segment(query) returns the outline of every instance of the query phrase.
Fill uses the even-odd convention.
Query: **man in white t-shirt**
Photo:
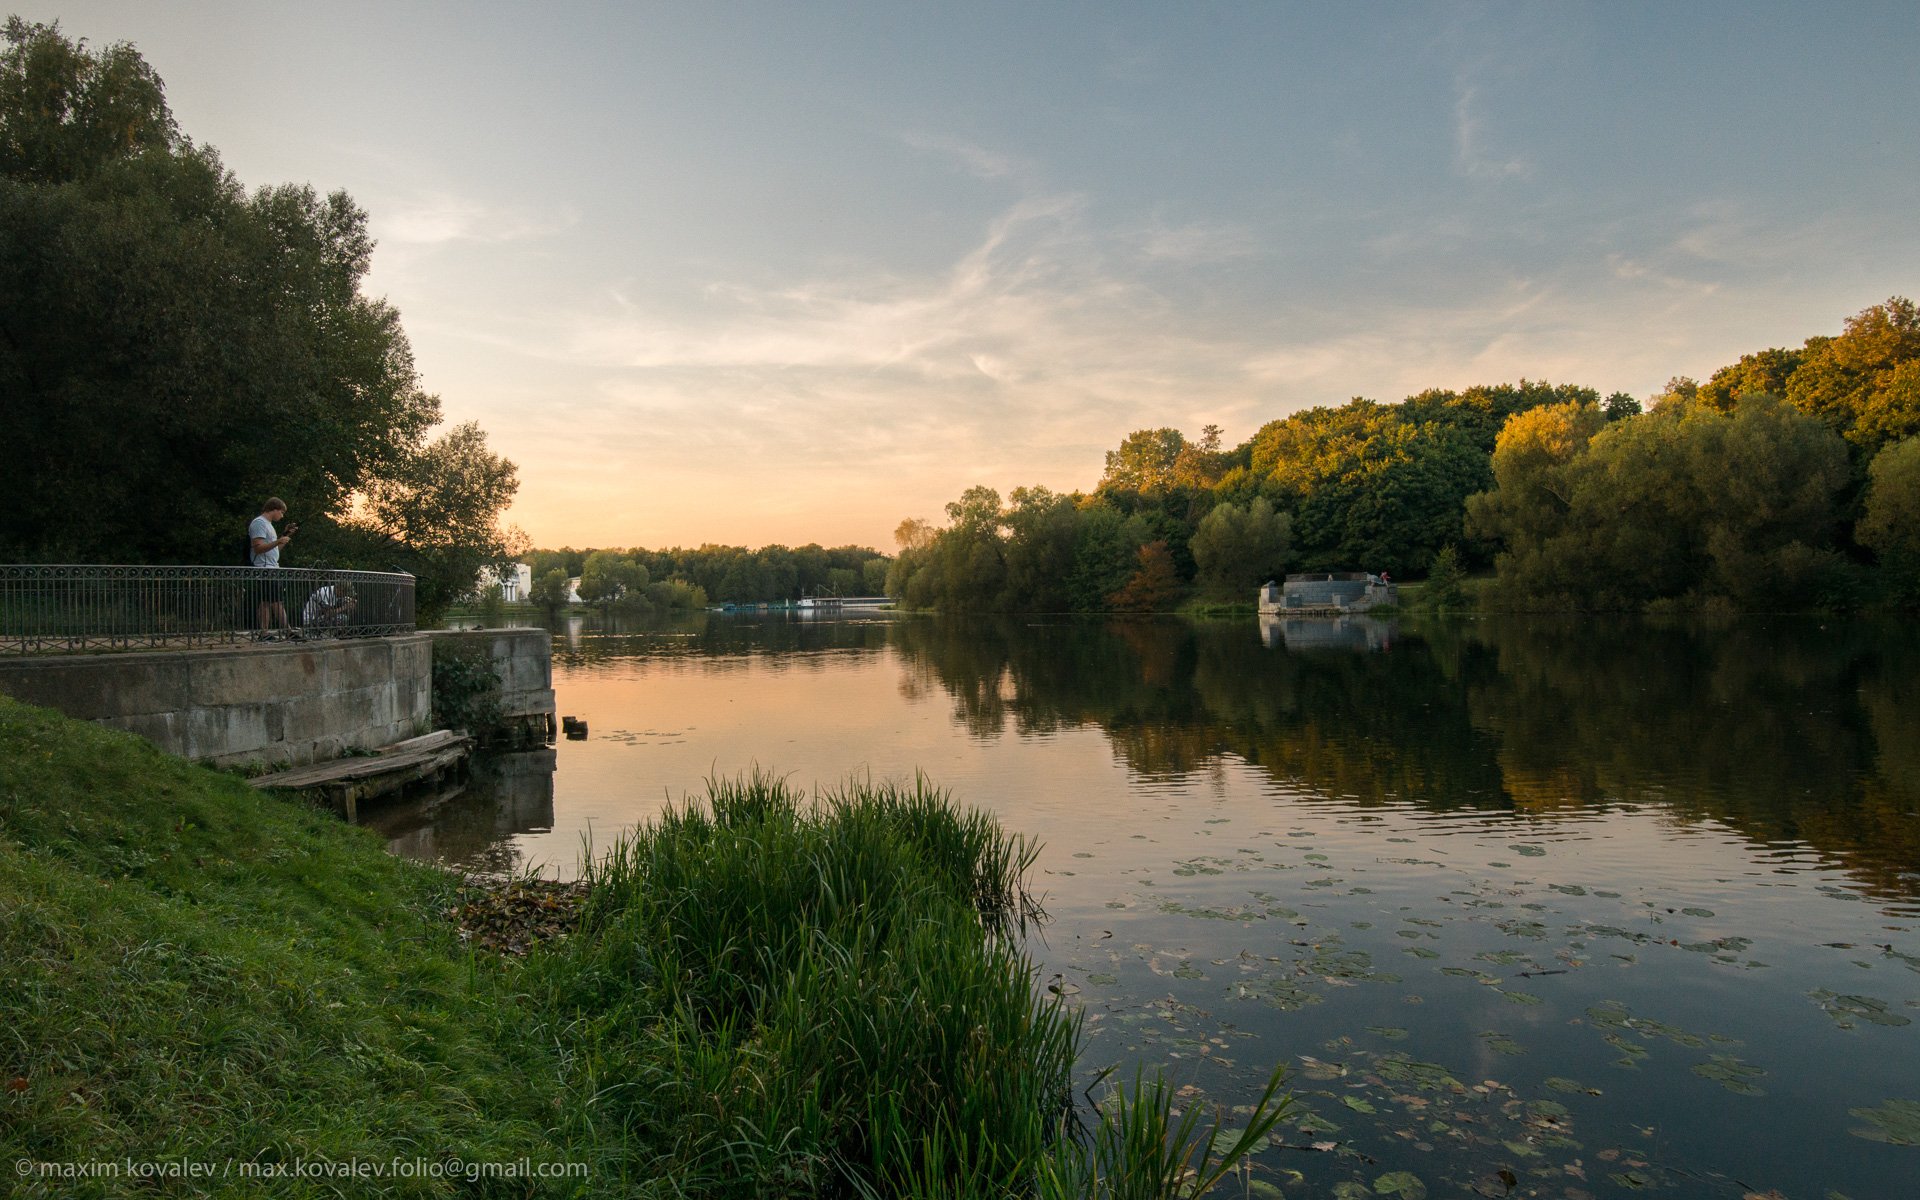
[[[285,534],[277,534],[274,524],[283,519],[287,510],[285,502],[277,497],[271,497],[265,503],[260,514],[253,519],[248,529],[253,565],[257,568],[279,568],[280,549],[288,544],[299,527],[297,523],[289,524]],[[259,584],[260,596],[257,612],[257,624],[261,630],[270,631],[276,626],[291,633],[291,626],[284,606],[281,581],[269,577]]]

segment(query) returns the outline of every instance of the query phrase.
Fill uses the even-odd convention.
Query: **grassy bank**
[[[215,1177],[173,1184],[50,1176],[18,1183],[24,1195],[221,1194],[239,1195],[1156,1196],[1194,1194],[1213,1169],[1192,1173],[1207,1148],[1153,1086],[1091,1114],[1072,1103],[1078,1016],[1039,995],[1010,931],[1033,912],[1021,880],[1032,849],[926,786],[863,788],[809,803],[771,780],[715,785],[709,798],[623,840],[591,873],[578,931],[519,960],[471,950],[447,918],[459,881],[388,855],[373,835],[160,754],[142,741],[0,699],[0,1157],[52,1163],[205,1163]],[[472,1172],[375,1179],[273,1177],[302,1163],[369,1170],[413,1161],[475,1163]],[[583,1177],[525,1179],[528,1166],[586,1172]]]

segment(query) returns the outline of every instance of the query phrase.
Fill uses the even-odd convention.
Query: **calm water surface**
[[[1144,1063],[1228,1109],[1247,1102],[1276,1063],[1287,1063],[1298,1104],[1257,1166],[1256,1196],[1746,1196],[1888,1198],[1920,1195],[1920,742],[1920,638],[1903,626],[1780,620],[1707,629],[1642,623],[1483,621],[1425,626],[888,618],[806,621],[715,617],[627,634],[573,627],[556,635],[555,681],[561,712],[588,720],[590,737],[489,764],[463,796],[380,816],[396,850],[473,867],[575,874],[581,854],[719,776],[765,768],[809,785],[920,772],[1045,844],[1037,877],[1054,920],[1032,945],[1041,980],[1086,1010],[1086,1068]]]

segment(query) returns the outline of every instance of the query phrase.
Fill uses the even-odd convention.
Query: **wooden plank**
[[[297,790],[370,780],[389,774],[407,774],[411,779],[422,764],[438,764],[431,769],[465,759],[469,751],[471,739],[447,730],[386,747],[374,755],[350,757],[257,777],[250,781],[255,788]]]
[[[376,755],[384,757],[419,751],[432,750],[455,741],[471,741],[466,735],[450,730],[440,730],[422,736],[402,741],[376,751]]]

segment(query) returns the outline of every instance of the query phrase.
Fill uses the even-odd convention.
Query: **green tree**
[[[1255,497],[1246,506],[1226,503],[1215,506],[1200,523],[1189,544],[1197,567],[1196,581],[1211,594],[1245,599],[1265,580],[1277,578],[1285,572],[1291,537],[1291,521],[1287,514],[1277,511],[1265,497]]]
[[[1006,539],[1005,546],[1006,584],[1000,607],[1014,611],[1041,612],[1065,611],[1072,605],[1068,591],[1079,524],[1079,509],[1072,497],[1058,495],[1043,487],[1015,488],[1005,515]]]
[[[1428,568],[1427,580],[1421,596],[1425,605],[1435,611],[1443,612],[1456,610],[1465,606],[1464,578],[1466,574],[1456,547],[1449,545],[1442,548],[1434,557]]]
[[[641,596],[649,581],[646,570],[628,556],[612,551],[595,551],[586,557],[578,590],[582,601],[610,606],[630,597]]]
[[[59,32],[58,24],[33,24],[13,15],[5,24],[6,53],[0,59],[0,176],[40,184],[62,184],[94,172],[109,162],[153,151],[167,152],[183,146],[172,117],[165,104],[163,82],[129,43],[116,43],[96,53],[88,50],[84,41],[71,42]]]
[[[1098,612],[1108,607],[1108,598],[1124,586],[1134,569],[1139,543],[1130,536],[1127,519],[1114,508],[1095,499],[1082,507],[1075,540],[1073,563],[1067,586],[1069,604],[1075,612]]]
[[[1643,411],[1641,403],[1633,396],[1624,392],[1616,392],[1609,395],[1602,406],[1603,414],[1608,421],[1617,421],[1638,415]]]
[[[447,604],[471,588],[482,567],[507,568],[524,549],[522,537],[501,527],[499,517],[518,487],[515,464],[489,451],[485,433],[472,421],[447,431],[367,484],[355,513],[340,522],[340,544],[347,558],[407,570],[416,576],[416,600],[424,622],[432,622]]]
[[[1736,364],[1717,370],[1696,392],[1699,402],[1717,411],[1730,413],[1739,399],[1748,394],[1786,395],[1790,378],[1803,362],[1802,351],[1774,348],[1743,356]]]
[[[1910,438],[1882,449],[1872,462],[1864,514],[1857,527],[1858,540],[1876,554],[1888,588],[1900,602],[1910,604],[1920,600],[1920,438]]]
[[[1102,490],[1122,490],[1148,494],[1162,492],[1174,485],[1182,453],[1187,444],[1179,430],[1170,428],[1134,431],[1125,438],[1118,449],[1107,453],[1105,472],[1100,484]]]
[[[551,616],[567,605],[570,578],[564,570],[557,566],[535,576],[529,592],[529,601],[543,609]]]
[[[1536,542],[1559,528],[1573,502],[1570,466],[1607,421],[1602,411],[1591,404],[1575,402],[1534,409],[1510,418],[1498,439],[1491,461],[1495,489],[1469,497],[1466,503],[1468,531],[1474,536],[1513,545]]]
[[[1848,318],[1841,336],[1808,340],[1802,361],[1787,383],[1786,396],[1795,406],[1822,419],[1869,458],[1884,445],[1920,433],[1920,310],[1911,300],[1897,296]]]
[[[1677,396],[1641,418],[1607,424],[1589,405],[1524,414],[1511,421],[1495,454],[1496,491],[1469,502],[1474,529],[1505,544],[1496,562],[1498,595],[1510,604],[1636,609],[1655,601],[1700,602],[1717,597],[1738,606],[1802,608],[1829,602],[1844,585],[1844,568],[1831,546],[1848,477],[1846,445],[1820,422],[1765,394],[1748,394],[1729,415]]]
[[[445,493],[422,474],[437,465],[464,471],[473,438],[460,433],[424,446],[440,402],[421,388],[397,312],[360,292],[373,251],[365,214],[346,195],[290,186],[246,192],[211,151],[177,135],[158,76],[125,44],[96,53],[46,27],[14,20],[0,56],[0,389],[17,477],[0,515],[0,559],[225,563],[238,530],[269,493],[288,499],[309,547],[329,549],[335,566],[389,567],[396,561],[394,538],[425,537],[404,556],[422,574],[421,608],[426,611],[472,585],[467,564],[496,556],[506,540],[493,526],[511,491],[511,465],[492,459],[480,495],[498,505],[473,521],[474,505],[442,496],[433,502],[482,539],[455,552],[441,532],[407,514],[420,496]]]

